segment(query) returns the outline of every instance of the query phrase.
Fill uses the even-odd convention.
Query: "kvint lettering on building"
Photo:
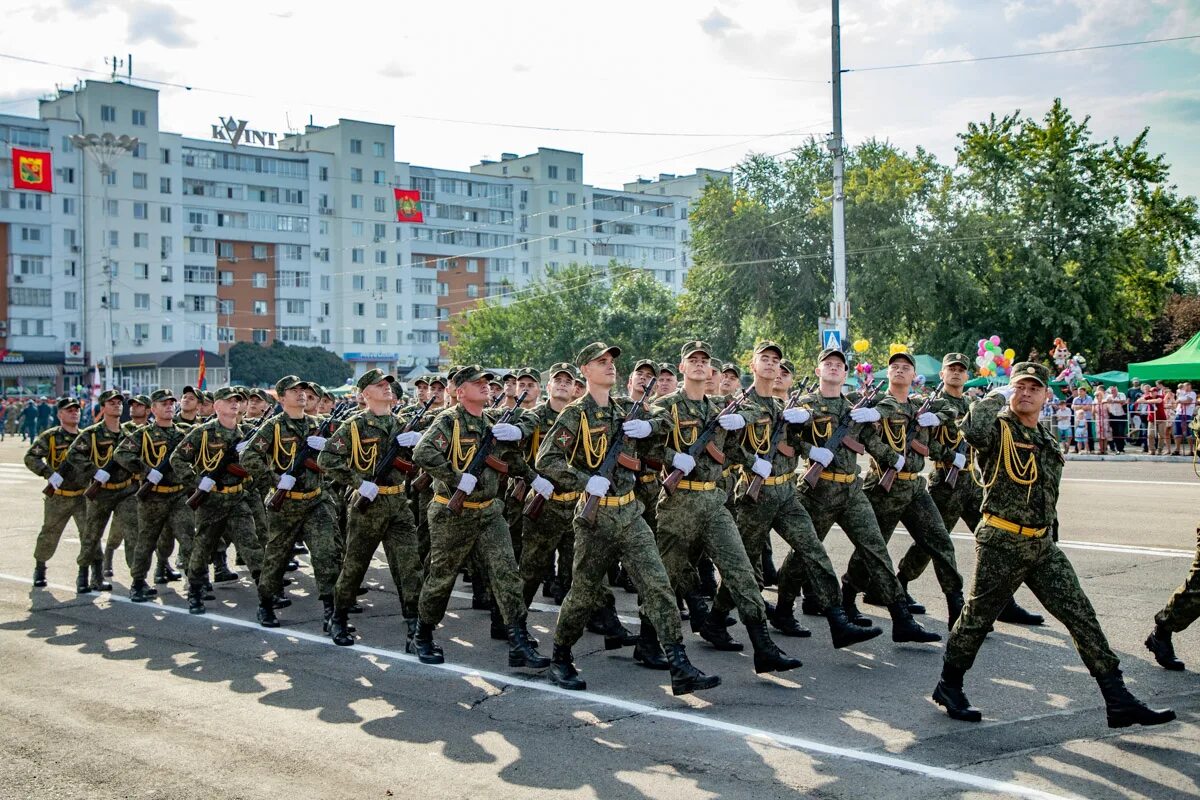
[[[221,123],[212,125],[212,139],[230,142],[233,147],[247,143],[274,147],[276,143],[276,134],[272,132],[261,131],[248,128],[248,121],[235,119],[232,115],[228,117],[219,117]]]

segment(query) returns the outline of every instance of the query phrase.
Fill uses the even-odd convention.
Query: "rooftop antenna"
[[[118,71],[125,66],[125,61],[115,55],[104,58],[105,64],[111,66],[111,81],[116,83],[118,75]]]

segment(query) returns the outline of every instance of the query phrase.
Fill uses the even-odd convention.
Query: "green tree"
[[[288,345],[277,341],[268,346],[244,342],[234,344],[226,354],[230,368],[232,381],[251,386],[272,386],[280,378],[290,373],[328,387],[341,386],[353,373],[353,368],[334,353],[319,347],[301,347]]]

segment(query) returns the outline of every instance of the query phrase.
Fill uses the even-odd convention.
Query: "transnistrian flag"
[[[51,153],[12,148],[11,152],[13,168],[13,189],[18,190],[27,190],[52,192],[52,180]]]
[[[414,223],[423,223],[423,213],[420,203],[420,190],[412,190],[394,189],[394,193],[397,218],[397,222]]]
[[[203,349],[199,350],[198,373],[197,380],[198,388],[202,391],[206,391],[206,375],[205,354]]]

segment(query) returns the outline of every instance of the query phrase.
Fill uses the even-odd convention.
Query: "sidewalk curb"
[[[1108,454],[1104,455],[1092,454],[1078,454],[1069,453],[1063,455],[1067,461],[1074,461],[1097,462],[1102,461],[1125,462],[1149,462],[1187,464],[1192,463],[1192,456],[1175,456],[1140,454]]]

